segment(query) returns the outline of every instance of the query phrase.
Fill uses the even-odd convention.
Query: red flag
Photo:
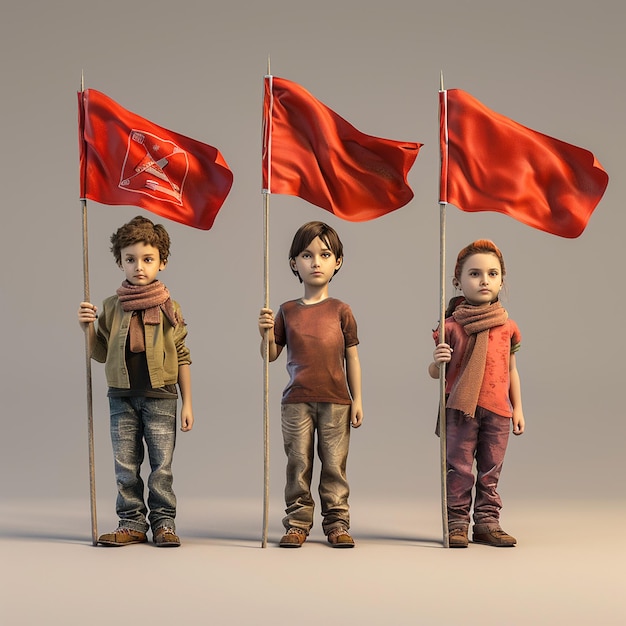
[[[219,151],[213,147],[161,127],[126,110],[105,95],[92,88],[78,93],[79,117],[80,197],[111,205],[135,205],[168,219],[201,229],[209,230],[232,185],[233,175]]]
[[[297,84],[281,78],[269,76],[265,78],[264,123],[263,186],[270,193],[295,195],[348,221],[365,221],[380,217],[407,204],[414,197],[406,179],[407,175],[416,158],[422,143],[400,142],[365,135],[312,96],[309,92]]]
[[[440,201],[452,203],[463,211],[493,211],[503,213],[525,224],[552,234],[572,238],[579,236],[584,230],[593,211],[601,199],[608,184],[608,176],[591,152],[527,128],[489,109],[463,90],[453,89],[440,92],[440,144],[442,157]]]

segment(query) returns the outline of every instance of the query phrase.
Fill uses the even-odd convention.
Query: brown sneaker
[[[112,546],[116,547],[146,542],[147,538],[146,533],[123,527],[120,527],[113,532],[100,535],[97,543],[104,546]]]
[[[448,537],[449,548],[468,548],[468,529],[465,527],[462,528],[458,527],[449,530]]]
[[[497,547],[513,547],[516,543],[516,539],[509,535],[498,526],[490,528],[485,524],[476,524],[473,529],[473,542]]]
[[[305,541],[306,541],[307,535],[306,531],[302,529],[294,527],[290,527],[287,531],[285,535],[280,539],[279,546],[285,548],[300,548]]]
[[[356,544],[346,528],[341,526],[331,530],[327,535],[327,539],[333,548],[353,548]]]
[[[177,547],[181,545],[180,539],[172,527],[164,526],[153,532],[153,540],[157,547]]]

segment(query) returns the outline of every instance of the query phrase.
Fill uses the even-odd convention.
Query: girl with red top
[[[502,254],[495,244],[488,240],[478,240],[465,247],[458,255],[452,284],[463,293],[450,300],[445,321],[445,343],[440,343],[438,328],[433,334],[436,345],[428,372],[432,378],[439,378],[441,363],[446,363],[447,506],[450,547],[463,548],[468,546],[468,531],[473,490],[475,486],[473,542],[499,547],[510,547],[516,545],[516,539],[500,529],[499,519],[502,502],[496,491],[511,428],[514,435],[522,435],[525,425],[522,407],[520,383],[515,354],[520,347],[521,337],[519,329],[498,300],[506,271]],[[475,459],[477,470],[476,480],[472,470]]]

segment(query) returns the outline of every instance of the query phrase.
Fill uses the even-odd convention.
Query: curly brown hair
[[[110,241],[112,245],[110,249],[114,256],[116,263],[120,266],[122,265],[121,256],[122,249],[137,243],[143,243],[154,247],[158,249],[161,262],[166,263],[170,253],[170,238],[165,228],[160,224],[155,224],[150,220],[142,216],[137,216],[119,228],[116,232],[111,235]]]

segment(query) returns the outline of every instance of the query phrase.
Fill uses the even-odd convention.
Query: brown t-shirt
[[[326,402],[338,404],[352,404],[346,380],[345,363],[345,350],[358,344],[357,326],[349,305],[333,298],[328,298],[320,302],[308,305],[299,300],[288,301],[282,304],[275,318],[274,334],[276,343],[287,348],[287,370],[291,379],[283,392],[282,403],[287,404],[306,402]]]

